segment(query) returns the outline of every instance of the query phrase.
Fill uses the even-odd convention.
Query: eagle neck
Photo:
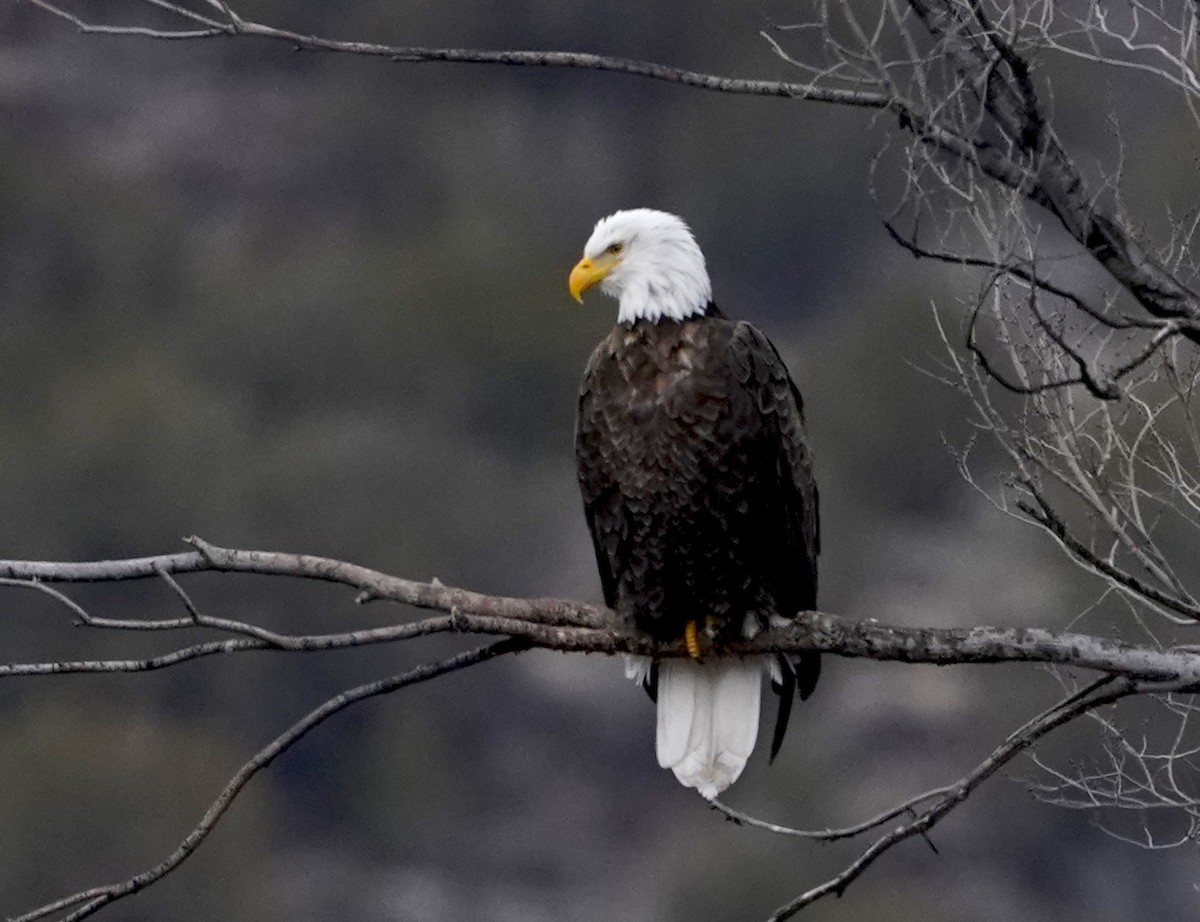
[[[618,322],[631,323],[639,319],[651,321],[667,320],[682,321],[704,313],[711,300],[711,283],[698,249],[694,259],[677,258],[679,254],[670,251],[667,255],[675,258],[662,260],[648,269],[649,254],[628,265],[622,265],[602,282],[602,289],[619,298]]]
[[[618,317],[619,326],[630,329],[640,325],[655,325],[678,324],[700,320],[724,318],[724,315],[714,301],[709,300],[701,307],[681,317],[670,316],[661,313],[653,317],[641,316],[626,317],[623,310]]]

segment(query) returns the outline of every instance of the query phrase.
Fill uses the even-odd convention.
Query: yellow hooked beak
[[[571,294],[578,302],[583,303],[583,293],[601,281],[609,274],[619,261],[618,255],[606,252],[594,260],[587,258],[582,259],[572,270],[569,277],[569,289]]]

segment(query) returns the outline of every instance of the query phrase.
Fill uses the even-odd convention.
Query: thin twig
[[[0,586],[30,589],[47,595],[64,606],[75,616],[80,624],[90,624],[93,618],[80,605],[60,591],[34,578],[22,578],[0,577]]]
[[[945,786],[921,793],[871,818],[852,826],[841,828],[829,828],[821,830],[805,830],[784,826],[759,819],[730,807],[714,798],[706,801],[714,808],[736,823],[746,825],[780,835],[829,842],[855,837],[873,829],[904,813],[911,813],[916,806],[929,800],[947,795],[952,791],[953,786]]]

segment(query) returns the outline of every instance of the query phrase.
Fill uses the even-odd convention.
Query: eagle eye
[[[620,254],[624,248],[624,244],[617,242],[611,244],[606,248],[605,252],[614,255]]]

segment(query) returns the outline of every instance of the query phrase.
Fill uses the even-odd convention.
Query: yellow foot
[[[698,660],[702,659],[698,625],[694,619],[687,622],[685,629],[685,644],[688,654],[693,659]]]

